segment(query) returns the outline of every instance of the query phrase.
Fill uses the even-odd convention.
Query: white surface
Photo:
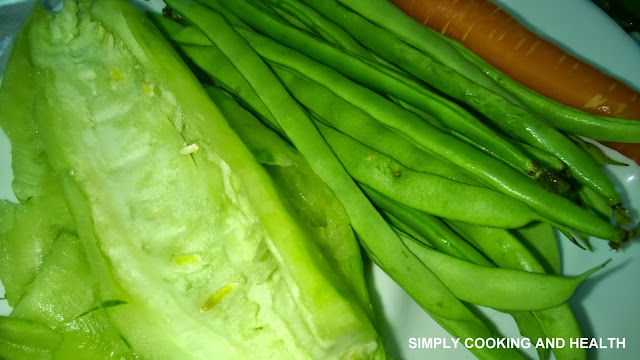
[[[640,244],[635,244],[627,249],[617,253],[610,251],[606,243],[594,240],[595,251],[591,253],[580,250],[565,240],[561,242],[564,270],[566,275],[575,275],[610,258],[614,261],[595,278],[589,280],[579,288],[573,299],[573,305],[583,327],[585,336],[600,338],[625,338],[626,350],[601,350],[590,353],[590,359],[605,360],[640,359],[640,312],[637,307],[637,299],[640,295],[640,281],[636,278],[640,271]],[[575,54],[590,61],[640,90],[640,47],[594,5],[586,0],[497,0],[533,27],[566,47]],[[451,337],[436,324],[400,289],[377,269],[373,269],[374,296],[381,302],[391,341],[387,346],[396,359],[416,360],[421,359],[474,359],[466,349],[408,349],[409,337],[447,338]],[[633,209],[636,222],[640,211],[640,170],[635,164],[627,168],[610,168],[611,173],[623,194],[627,206]],[[4,134],[0,134],[0,197],[11,198],[10,181],[9,145]],[[494,312],[487,312],[488,316],[495,321],[505,336],[518,336],[517,331],[509,318]],[[157,10],[160,6],[160,1],[151,1]],[[9,311],[0,305],[0,315]],[[0,21],[3,10],[0,6]],[[141,4],[150,4],[141,0]]]

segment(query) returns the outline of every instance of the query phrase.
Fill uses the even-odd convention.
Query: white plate
[[[601,360],[625,360],[640,359],[640,312],[637,305],[640,294],[640,281],[636,278],[640,272],[640,243],[616,253],[610,250],[605,242],[594,241],[595,252],[591,253],[581,251],[564,239],[561,243],[564,274],[575,275],[610,258],[614,261],[595,277],[586,281],[578,290],[572,300],[572,304],[584,331],[584,336],[605,339],[612,338],[625,339],[625,349],[601,349],[590,352],[590,359]],[[607,72],[623,80],[636,89],[640,89],[640,47],[611,20],[588,0],[495,0],[546,37],[554,40],[576,55],[598,66]],[[451,338],[448,334],[435,323],[400,289],[376,267],[372,271],[373,293],[381,305],[383,319],[387,326],[383,331],[388,337],[387,348],[396,359],[416,360],[421,359],[475,359],[465,348],[451,349],[409,349],[409,338]],[[607,168],[622,193],[626,205],[631,208],[636,222],[640,215],[640,168],[633,164],[627,168],[612,167]],[[0,198],[13,199],[10,187],[11,177],[9,147],[6,137],[0,131]],[[13,34],[10,26],[16,21],[15,16],[7,17],[8,3],[18,2],[0,0],[0,72],[6,59],[6,49],[3,45]],[[515,326],[510,319],[499,313],[487,311],[488,316],[499,326],[505,336],[518,337]],[[141,6],[150,6],[161,9],[161,2],[156,0],[148,2],[140,0]],[[0,314],[8,314],[9,308],[4,304],[0,304]],[[621,160],[626,160],[617,153],[609,152]]]

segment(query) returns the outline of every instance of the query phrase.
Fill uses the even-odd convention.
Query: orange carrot
[[[545,96],[566,105],[597,115],[640,120],[640,94],[622,82],[605,74],[598,69],[580,60],[531,31],[506,12],[488,0],[392,0],[390,1],[410,16],[437,31],[461,43],[493,66],[520,83]],[[640,146],[636,144],[621,144],[608,142],[604,144],[613,148],[640,164]]]

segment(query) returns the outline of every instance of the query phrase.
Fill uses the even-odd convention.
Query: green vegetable
[[[499,229],[484,228],[456,222],[454,226],[459,232],[459,234],[475,244],[486,253],[488,257],[500,267],[511,269],[535,272],[535,273],[560,274],[560,256],[556,238],[553,229],[547,224],[537,223],[518,229],[512,234]],[[546,338],[559,338],[568,339],[582,337],[582,332],[573,311],[568,303],[564,303],[557,306],[531,312],[536,319]],[[565,347],[552,349],[557,359],[586,359],[586,348]]]
[[[419,83],[413,80],[382,66],[377,62],[364,59],[353,55],[269,16],[245,1],[222,1],[223,6],[250,26],[287,46],[291,47],[344,74],[355,81],[379,92],[391,95],[430,113],[441,122],[480,145],[489,149],[510,164],[524,172],[537,175],[538,167],[518,149],[479,121],[459,105],[434,93]]]
[[[411,113],[370,90],[350,81],[336,71],[256,33],[239,28],[237,30],[261,56],[270,63],[284,66],[305,74],[306,77],[327,88],[348,102],[367,112],[374,119],[395,131],[401,133],[423,149],[435,153],[460,166],[492,188],[521,200],[538,212],[552,221],[603,239],[613,239],[619,243],[625,232],[592,214],[585,211],[570,201],[548,191],[531,179],[517,172],[499,160],[483,153],[450,135],[431,127]],[[551,208],[548,204],[555,204]]]
[[[581,282],[589,276],[604,267],[604,264],[587,271],[575,278],[568,278],[525,271],[482,266],[467,262],[439,252],[414,240],[405,240],[405,244],[416,254],[427,267],[434,272],[457,297],[463,301],[484,306],[507,310],[541,310],[558,306],[566,302]]]
[[[169,1],[169,5],[189,21],[199,27],[207,36],[227,57],[247,80],[272,113],[280,126],[294,145],[305,157],[313,169],[331,188],[345,208],[360,242],[369,257],[395,280],[401,286],[440,324],[452,334],[459,337],[485,338],[497,336],[493,330],[450,293],[442,284],[402,243],[395,233],[362,194],[335,158],[331,151],[306,115],[280,85],[275,76],[253,50],[234,30],[221,15],[191,1]],[[522,359],[521,355],[515,349],[505,349],[493,350],[475,348],[470,351],[486,359]]]
[[[53,359],[52,353],[58,346],[62,340],[62,336],[57,332],[44,325],[31,321],[8,317],[0,317],[0,358],[5,359],[38,360],[46,360]]]
[[[65,233],[56,239],[52,250],[39,270],[37,277],[30,283],[25,294],[13,309],[11,316],[27,319],[45,324],[53,328],[57,328],[83,314],[92,308],[98,305],[94,295],[95,282],[88,262],[80,241],[75,236]]]
[[[96,284],[82,246],[78,238],[69,234],[62,234],[55,242],[54,246],[33,282],[29,285],[25,294],[11,312],[11,317],[36,322],[54,330],[62,336],[62,340],[54,350],[48,351],[47,356],[62,360],[66,359],[105,358],[136,359],[135,355],[112,326],[103,308],[106,304],[98,304],[95,294]]]
[[[0,201],[0,279],[5,288],[7,302],[14,307],[23,295],[27,287],[34,279],[60,232],[72,230],[73,226],[62,196],[58,191],[59,183],[52,172],[36,120],[33,116],[33,103],[35,98],[33,91],[33,69],[29,60],[29,45],[26,31],[22,30],[15,41],[11,55],[2,79],[0,90],[0,125],[12,144],[11,155],[13,178],[12,189],[20,204],[16,204]],[[30,17],[25,23],[24,29],[27,29],[31,21]]]
[[[139,357],[200,358],[215,353],[218,358],[306,358],[383,357],[376,333],[355,296],[334,273],[307,231],[290,213],[267,174],[229,126],[190,71],[141,12],[122,1],[90,1],[65,1],[63,10],[55,14],[38,7],[28,31],[35,89],[35,113],[49,159],[61,183],[98,288],[96,296],[102,307],[81,316],[82,318],[101,310]]]
[[[319,130],[352,177],[359,182],[406,206],[440,217],[501,228],[515,228],[523,226],[540,218],[540,216],[522,202],[498,192],[484,187],[470,185],[454,181],[435,175],[411,170],[384,154],[376,152],[345,135],[322,124],[317,124]]]
[[[442,219],[403,205],[363,185],[363,189],[367,195],[377,207],[387,214],[404,223],[421,237],[428,241],[431,246],[446,254],[456,257],[460,259],[482,265],[491,265],[490,261],[482,254],[446,225]]]
[[[230,125],[259,161],[267,170],[294,211],[307,226],[332,267],[338,270],[342,278],[346,280],[363,307],[368,310],[372,310],[365,282],[362,257],[358,243],[349,224],[348,215],[331,190],[310,168],[303,156],[275,133],[267,128],[249,112],[244,109],[222,90],[218,88],[206,86],[207,92],[224,114]]]
[[[550,122],[560,130],[587,137],[594,140],[607,141],[636,142],[640,141],[640,124],[635,120],[623,119],[594,115],[556,102],[524,86],[501,72],[460,44],[448,38],[440,36],[475,66],[481,69],[503,88],[515,96],[533,112]]]
[[[340,5],[335,0],[304,0],[351,33],[357,40],[380,56],[404,69],[422,80],[427,84],[467,105],[482,114],[494,125],[517,139],[551,153],[567,165],[576,181],[593,189],[607,198],[613,206],[621,201],[611,181],[590,157],[561,133],[522,107],[508,95],[501,94],[490,87],[486,87],[469,78],[468,71],[459,74],[458,68],[473,69],[475,73],[480,72],[473,65],[459,56],[458,62],[465,62],[459,66],[454,59],[448,56],[446,62],[435,61],[419,50],[399,40],[394,34],[383,29],[368,21],[358,14]],[[346,5],[362,11],[369,6],[368,2],[362,2],[351,0],[342,0]],[[382,11],[374,15],[379,25],[389,27],[394,25],[385,25],[389,20],[382,16]],[[444,47],[449,45],[438,39]],[[483,81],[491,83],[490,78]],[[466,134],[454,128],[458,133]],[[493,83],[493,88],[500,88]]]

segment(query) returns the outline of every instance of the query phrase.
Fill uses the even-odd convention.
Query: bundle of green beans
[[[629,240],[637,230],[625,229],[628,219],[619,195],[601,167],[610,161],[595,147],[578,137],[598,133],[608,138],[624,132],[625,141],[640,141],[640,124],[582,115],[554,104],[547,107],[541,98],[505,79],[465,50],[430,32],[423,42],[405,35],[415,30],[410,19],[393,10],[386,1],[332,0],[167,0],[166,17],[152,14],[152,19],[209,85],[210,94],[232,124],[238,119],[253,118],[256,125],[239,134],[251,149],[264,131],[273,131],[297,150],[340,201],[367,256],[389,275],[441,326],[457,338],[485,338],[501,336],[471,309],[474,304],[506,312],[514,318],[522,335],[531,339],[581,337],[581,331],[567,301],[581,281],[604,265],[572,278],[562,277],[554,227],[577,244],[591,236],[619,244]],[[473,354],[482,359],[519,359],[525,357],[515,349],[472,348]],[[554,348],[556,359],[585,359],[585,349]],[[553,116],[564,120],[565,128],[552,128],[544,119]],[[540,358],[547,358],[547,351],[539,349]]]

